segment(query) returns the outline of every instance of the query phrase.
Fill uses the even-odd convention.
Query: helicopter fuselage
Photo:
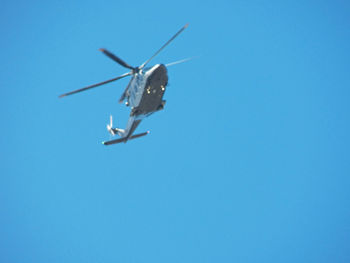
[[[157,65],[135,74],[131,80],[127,92],[127,103],[131,108],[130,116],[125,130],[122,137],[129,137],[134,131],[142,119],[150,115],[155,112],[164,109],[165,101],[163,97],[167,86],[168,80],[167,70],[164,64],[157,64]]]
[[[132,109],[130,115],[133,116],[137,116],[138,118],[142,118],[142,116],[147,116],[151,114],[156,111],[161,110],[163,101],[162,99],[168,82],[167,68],[162,64],[157,64],[151,68],[147,69],[143,72],[138,73],[134,75],[131,81],[129,88],[127,92],[127,101],[131,108]]]

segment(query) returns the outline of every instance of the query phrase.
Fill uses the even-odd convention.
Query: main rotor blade
[[[108,80],[95,84],[85,87],[80,89],[65,93],[59,96],[59,98],[60,98],[77,93],[100,86],[114,81],[118,80],[127,76],[132,75],[132,72],[129,72],[122,75],[112,79]]]
[[[128,68],[132,70],[134,70],[134,67],[131,66],[121,59],[112,53],[105,49],[101,48],[99,50],[105,54],[107,56],[122,66],[126,68]]]
[[[191,57],[189,58],[188,58],[180,60],[166,64],[164,65],[167,67],[182,63],[192,60],[198,57]]]
[[[141,69],[143,68],[156,56],[171,42],[185,29],[187,28],[189,24],[187,24],[179,30],[176,34],[161,47],[154,55],[142,64],[139,68]]]

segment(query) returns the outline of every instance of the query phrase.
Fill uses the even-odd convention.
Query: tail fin
[[[123,142],[125,143],[129,140],[130,140],[144,136],[150,133],[149,132],[148,130],[147,132],[145,132],[138,134],[132,136],[128,138],[120,138],[115,140],[105,141],[107,142],[102,142],[102,144],[107,146],[108,145],[116,144],[119,143]]]

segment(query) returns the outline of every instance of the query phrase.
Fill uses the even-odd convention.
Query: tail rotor
[[[107,125],[107,129],[110,134],[114,136],[116,134],[114,129],[113,128],[113,118],[111,114],[110,117],[110,121]]]

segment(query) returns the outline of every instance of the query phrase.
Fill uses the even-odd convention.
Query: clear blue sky
[[[1,88],[0,185],[0,263],[113,262],[127,263],[298,262],[350,262],[350,179],[349,134],[350,4],[346,1],[184,1],[16,1],[4,0],[0,10],[0,84]],[[116,102],[129,81],[125,79],[91,91],[58,100],[59,94],[119,75],[127,71],[99,52],[98,48],[107,48],[132,65],[139,66],[187,22],[191,25],[151,63],[166,63],[192,56],[201,56],[196,60],[169,68],[169,87],[165,93],[166,109],[143,121],[137,132],[151,130],[150,136],[106,148],[100,142],[110,138],[105,127],[112,113],[117,126],[124,127],[129,113],[127,108]]]

